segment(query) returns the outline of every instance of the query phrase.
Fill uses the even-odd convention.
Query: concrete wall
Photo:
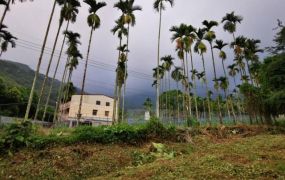
[[[82,114],[82,118],[86,119],[90,119],[107,120],[111,121],[113,113],[113,107],[114,99],[110,97],[102,95],[84,95],[83,98],[81,114]],[[69,114],[69,118],[74,118],[76,119],[78,111],[80,99],[80,95],[73,95],[70,104]],[[97,110],[97,115],[93,115],[93,110]],[[96,101],[100,101],[100,105],[96,105]],[[108,116],[105,115],[105,111],[109,112]],[[109,106],[106,106],[106,103],[109,103]]]

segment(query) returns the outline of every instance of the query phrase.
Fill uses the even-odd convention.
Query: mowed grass
[[[176,157],[172,159],[165,159],[159,158],[153,162],[136,167],[132,165],[132,154],[135,150],[146,154],[150,148],[150,142],[139,147],[123,145],[102,145],[94,144],[87,145],[80,144],[69,146],[60,146],[47,148],[43,150],[36,150],[26,149],[19,152],[10,157],[0,157],[0,179],[80,179],[84,178],[97,179],[200,179],[285,179],[285,135],[280,134],[276,135],[264,134],[243,138],[239,136],[223,139],[219,139],[204,135],[194,136],[189,143],[165,143],[168,148],[176,152]]]

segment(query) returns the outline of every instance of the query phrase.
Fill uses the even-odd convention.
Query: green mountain
[[[27,65],[16,62],[9,61],[5,60],[0,60],[0,77],[6,81],[4,82],[8,84],[6,85],[12,86],[23,87],[29,89],[31,88],[35,72],[34,70],[33,70]],[[56,96],[58,89],[60,85],[60,81],[56,80],[55,79],[51,95],[51,104],[55,104],[56,100]],[[40,87],[43,82],[44,78],[44,74],[40,74],[35,88],[37,94],[41,93],[40,92]],[[50,85],[52,79],[48,77],[48,84]]]

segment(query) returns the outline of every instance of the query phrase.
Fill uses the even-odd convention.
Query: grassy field
[[[138,166],[134,165],[134,152],[138,152],[147,156],[152,149],[151,142],[138,147],[139,146],[118,145],[80,144],[68,146],[56,146],[38,150],[24,149],[10,157],[0,157],[0,179],[78,179],[82,178],[101,179],[285,179],[285,134],[279,134],[274,135],[267,133],[263,133],[255,135],[249,135],[245,133],[242,135],[235,135],[225,138],[219,138],[218,136],[207,134],[189,137],[188,143],[183,143],[163,142],[166,146],[168,150],[175,153],[175,157],[171,158],[158,157],[154,160]]]

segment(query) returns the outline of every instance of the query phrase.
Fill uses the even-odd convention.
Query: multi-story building
[[[112,125],[113,107],[114,99],[111,97],[104,95],[97,94],[95,95],[83,95],[83,99],[82,103],[81,114],[80,123],[83,124],[88,124],[93,126],[104,125]],[[63,104],[60,108],[60,114],[61,120],[67,123],[69,123],[70,126],[74,126],[77,122],[78,112],[80,99],[80,95],[73,95],[70,102]]]

